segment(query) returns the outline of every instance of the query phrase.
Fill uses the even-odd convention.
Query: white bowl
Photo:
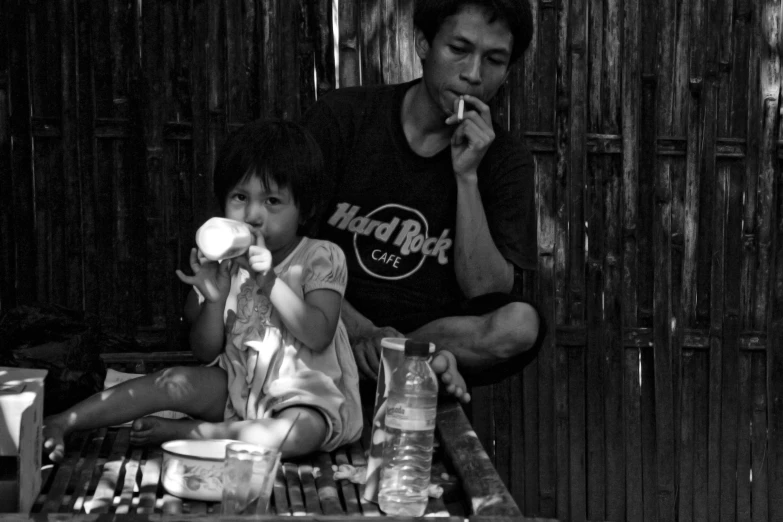
[[[236,441],[225,439],[220,440],[175,440],[166,442],[161,445],[163,453],[162,485],[172,495],[196,500],[217,502],[222,500],[222,476],[226,445]]]

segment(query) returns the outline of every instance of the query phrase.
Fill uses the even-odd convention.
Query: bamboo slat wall
[[[532,1],[537,33],[493,106],[498,121],[526,139],[536,158],[539,222],[539,273],[530,279],[531,295],[542,305],[553,328],[540,357],[518,377],[475,392],[474,425],[525,514],[574,520],[783,521],[783,220],[780,177],[781,0]],[[182,346],[181,308],[186,290],[173,273],[185,264],[195,228],[216,210],[210,191],[212,158],[228,129],[265,115],[297,118],[321,94],[337,86],[403,81],[421,73],[412,41],[412,0],[265,0],[56,1],[0,0],[0,312],[33,301],[51,303],[98,313],[107,327],[171,349]]]

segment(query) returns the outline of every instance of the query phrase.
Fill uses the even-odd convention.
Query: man
[[[423,77],[406,84],[339,89],[321,98],[305,115],[305,123],[320,144],[337,190],[320,227],[321,236],[340,245],[348,258],[349,280],[342,312],[361,375],[370,379],[377,376],[381,337],[401,336],[430,341],[445,352],[432,363],[441,372],[455,354],[460,372],[473,384],[496,381],[516,372],[535,355],[546,328],[534,307],[514,296],[520,270],[536,268],[536,225],[533,159],[522,143],[493,124],[488,103],[506,79],[510,68],[528,46],[533,30],[529,7],[524,0],[418,0],[414,11],[415,49],[422,63]],[[457,373],[448,390],[460,397],[461,378]]]

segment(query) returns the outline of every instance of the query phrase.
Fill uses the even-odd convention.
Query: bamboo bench
[[[120,427],[73,433],[69,438],[64,462],[43,471],[43,487],[30,516],[34,518],[53,516],[60,522],[63,514],[69,514],[68,520],[89,519],[95,514],[110,515],[118,519],[122,515],[206,516],[212,519],[219,518],[220,504],[181,499],[166,493],[160,483],[162,452],[159,447],[138,447],[129,445],[129,427]],[[455,400],[444,400],[439,403],[436,434],[438,443],[433,459],[433,482],[444,488],[442,498],[431,498],[426,512],[427,516],[452,517],[462,521],[467,517],[508,517],[518,520],[522,518],[521,512],[497,473],[471,426],[461,406]],[[332,466],[341,464],[366,465],[365,449],[369,442],[369,430],[365,429],[362,440],[329,453],[321,452],[304,459],[284,461],[276,477],[271,512],[278,516],[336,516],[342,519],[382,516],[377,505],[361,498],[361,486],[343,478],[335,480]],[[106,354],[102,356],[107,367],[126,372],[146,373],[170,366],[196,363],[189,354],[181,352]],[[8,515],[0,515],[0,522],[11,522]]]

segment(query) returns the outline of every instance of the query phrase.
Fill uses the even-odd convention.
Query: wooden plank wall
[[[545,311],[553,329],[539,358],[520,375],[493,387],[474,390],[473,424],[525,514],[574,520],[783,521],[783,224],[779,180],[781,0],[532,1],[537,30],[530,49],[510,75],[493,108],[498,122],[525,137],[536,158],[539,223],[539,274],[530,278],[529,291]],[[403,81],[420,74],[410,27],[413,0],[164,0],[158,1],[0,0],[0,313],[18,304],[42,302],[98,313],[105,326],[167,350],[183,346],[181,308],[186,289],[173,274],[185,264],[195,228],[216,210],[210,191],[214,151],[231,128],[261,116],[297,117],[321,94],[337,86]]]

